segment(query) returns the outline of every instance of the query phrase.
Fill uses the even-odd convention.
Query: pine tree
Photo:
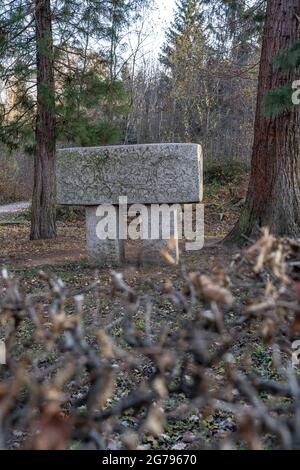
[[[172,125],[172,135],[167,137],[172,140],[191,141],[200,141],[204,134],[206,109],[209,104],[207,98],[207,81],[203,77],[208,66],[209,50],[203,32],[203,16],[200,9],[201,0],[181,0],[177,5],[175,18],[166,34],[166,42],[159,61],[164,65],[166,74],[165,79],[168,94],[173,111],[174,121]]]
[[[166,41],[159,60],[167,67],[172,68],[174,64],[174,57],[177,51],[183,49],[182,57],[186,62],[190,61],[195,47],[199,39],[203,40],[202,28],[203,26],[203,15],[200,9],[201,0],[181,0],[176,2],[176,12],[174,20],[166,33]]]
[[[117,79],[112,80],[101,78],[95,70],[90,69],[82,77],[82,72],[79,74],[75,71],[66,76],[61,83],[62,87],[59,96],[59,101],[56,107],[57,123],[57,132],[58,142],[62,142],[64,145],[89,146],[109,145],[119,143],[122,136],[120,125],[122,117],[127,115],[129,111],[129,98],[122,81]],[[84,86],[81,86],[83,80]]]
[[[209,33],[211,41],[214,45],[216,50],[219,50],[224,55],[231,54],[233,49],[235,49],[238,45],[249,46],[251,42],[256,41],[262,30],[265,12],[265,2],[258,0],[249,2],[246,0],[203,0],[199,3],[205,23],[205,30]]]
[[[254,136],[250,181],[245,205],[242,210],[238,223],[228,238],[229,241],[237,241],[256,233],[260,227],[268,226],[273,234],[280,235],[299,236],[300,226],[300,106],[289,107],[279,114],[269,116],[265,116],[265,97],[269,91],[288,86],[298,78],[297,67],[298,63],[297,54],[294,49],[300,34],[300,24],[299,20],[300,10],[299,0],[268,0],[266,18],[264,29],[260,68]],[[279,57],[281,68],[285,68],[286,63],[289,74],[284,73],[279,68],[274,66],[274,57]],[[289,50],[288,54],[282,52]]]
[[[79,143],[94,142],[103,138],[104,142],[110,141],[108,133],[116,131],[106,123],[89,123],[88,96],[92,90],[99,93],[98,98],[118,106],[122,100],[122,91],[115,77],[109,77],[111,83],[100,83],[97,73],[86,70],[87,56],[91,49],[91,44],[118,39],[121,29],[133,15],[138,13],[138,5],[147,3],[147,0],[55,0],[2,0],[0,7],[0,80],[13,98],[11,104],[2,116],[0,136],[2,142],[12,148],[20,146],[34,149],[35,165],[32,216],[31,238],[51,238],[56,235],[55,220],[55,159],[56,139],[64,136],[68,129],[68,117],[77,117],[69,128],[70,135],[78,133],[86,134],[88,138],[79,138]],[[71,56],[83,64],[74,73],[74,64],[65,63],[66,58]],[[111,58],[104,49],[102,56],[105,65],[109,70]],[[103,95],[111,92],[111,97]],[[55,85],[59,82],[62,88]]]
[[[264,113],[266,117],[275,117],[297,105],[292,100],[294,90],[293,89],[293,83],[289,81],[287,83],[268,91],[264,100]],[[292,46],[282,51],[273,58],[274,67],[276,67],[281,71],[283,75],[287,76],[291,73],[300,71],[300,40],[297,40]],[[299,77],[300,79],[300,72]]]
[[[34,18],[36,53],[36,79],[37,101],[36,110],[35,147],[34,183],[32,205],[32,216],[31,239],[52,238],[56,236],[55,203],[56,186],[55,177],[55,148],[56,144],[55,133],[55,95],[52,24],[50,0],[35,0],[34,5]]]
[[[248,95],[238,101],[231,101],[225,96],[243,96],[243,87],[252,90],[253,86],[251,71],[256,72],[253,66],[257,61],[257,49],[261,20],[261,8],[249,6],[246,0],[231,1],[217,0],[181,0],[177,5],[175,18],[166,35],[166,41],[160,59],[165,68],[166,95],[169,99],[169,107],[172,111],[173,120],[170,124],[170,134],[166,137],[171,140],[195,141],[200,142],[213,158],[214,144],[217,140],[212,122],[229,130],[231,136],[228,140],[229,148],[224,149],[224,154],[229,155],[231,151],[230,142],[233,142],[238,131],[236,122],[239,118],[250,123],[254,101]],[[238,77],[244,75],[244,82]],[[221,122],[226,115],[226,122]]]

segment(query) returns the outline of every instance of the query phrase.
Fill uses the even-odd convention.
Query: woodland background
[[[160,24],[151,24],[151,0],[2,0],[0,7],[0,76],[2,80],[0,127],[1,154],[0,195],[3,202],[30,198],[34,178],[33,207],[17,212],[0,211],[0,335],[7,352],[6,364],[0,366],[0,449],[129,449],[168,449],[181,451],[192,449],[300,449],[300,384],[299,371],[300,317],[300,107],[292,103],[292,83],[300,77],[300,0],[178,0],[173,21],[169,26],[158,58],[150,40],[161,33]],[[140,263],[141,244],[126,241],[127,263],[117,272],[109,268],[94,269],[86,258],[84,216],[82,209],[55,207],[55,146],[83,146],[149,142],[201,142],[205,158],[205,247],[198,252],[185,252],[182,242],[179,266],[166,249],[159,265],[145,266]]]
[[[206,169],[215,164],[222,167],[235,163],[249,165],[252,141],[260,47],[260,34],[263,17],[263,3],[252,7],[245,1],[232,2],[196,0],[182,0],[177,3],[174,20],[167,29],[164,44],[157,57],[157,51],[151,51],[151,42],[161,25],[151,23],[151,12],[155,4],[144,2],[139,12],[132,12],[136,22],[132,25],[132,13],[114,20],[109,13],[105,19],[106,28],[99,35],[98,42],[86,31],[67,48],[57,45],[56,83],[57,93],[58,146],[87,146],[111,144],[131,144],[161,142],[190,142],[201,143],[204,149]],[[32,153],[34,125],[31,109],[35,97],[29,71],[24,64],[8,78],[2,96],[2,111],[3,115],[1,164],[0,187],[1,198],[4,202],[16,199],[28,199],[31,193],[33,174],[33,162]]]

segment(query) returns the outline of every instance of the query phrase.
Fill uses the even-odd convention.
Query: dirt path
[[[17,202],[5,205],[0,205],[0,215],[13,213],[20,212],[29,208],[31,203],[28,201],[19,201],[21,202]]]

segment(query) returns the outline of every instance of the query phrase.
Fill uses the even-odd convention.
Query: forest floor
[[[58,236],[56,240],[29,241],[30,224],[24,212],[20,214],[7,213],[0,215],[0,266],[6,267],[19,278],[23,291],[30,294],[39,292],[42,285],[39,275],[40,270],[61,278],[75,294],[94,282],[96,277],[100,279],[101,285],[108,288],[110,284],[110,272],[106,269],[96,270],[89,266],[85,254],[85,229],[83,220],[69,221],[58,221]],[[234,255],[241,250],[237,247],[224,247],[220,242],[234,225],[238,217],[242,201],[245,196],[248,176],[244,174],[241,181],[241,174],[222,185],[214,180],[206,184],[205,203],[205,223],[206,245],[200,252],[182,253],[182,263],[187,270],[197,271],[210,275],[218,269],[228,270]],[[170,280],[175,284],[180,284],[182,277],[181,267],[167,266],[163,265],[142,267],[137,264],[139,257],[137,251],[129,241],[127,248],[127,258],[132,261],[121,270],[128,285],[133,286],[140,291],[149,292],[154,289],[158,294],[166,281]],[[199,414],[195,413],[189,416],[172,420],[168,424],[164,434],[157,439],[151,436],[144,439],[142,448],[148,449],[161,448],[181,449],[188,448],[197,448]],[[98,308],[92,295],[87,295],[85,299],[86,324],[101,325],[110,322],[122,315],[123,308],[118,302],[113,305],[103,300],[100,306],[101,318],[95,317],[95,312]],[[208,442],[216,438],[222,438],[234,430],[236,425],[232,416],[226,412],[207,417],[204,421],[205,425],[201,432],[201,438]],[[245,344],[252,342],[256,364],[262,374],[268,374],[268,363],[271,355],[251,331],[245,331]],[[153,320],[154,330],[166,323],[175,328],[179,319],[175,317],[172,305],[162,300],[157,303]],[[233,293],[243,303],[251,290],[252,297],[257,290],[254,279],[246,279],[236,284]],[[138,372],[134,377],[123,377],[118,394],[125,395],[130,388],[130,383],[141,380]],[[10,448],[19,448],[23,437],[18,435],[11,439]],[[215,381],[222,380],[222,365],[214,371]],[[143,329],[145,326],[143,317],[134,319],[137,327]],[[116,337],[120,336],[120,328],[116,327],[111,334]],[[27,341],[31,332],[25,328],[23,332],[24,337]],[[55,356],[49,352],[48,363],[55,362]],[[169,408],[176,407],[178,403],[169,402]],[[73,389],[74,395],[81,392]],[[118,444],[111,442],[111,448]],[[242,344],[239,354],[243,354]]]
[[[64,264],[75,262],[86,263],[85,246],[85,224],[82,218],[67,220],[57,220],[58,237],[54,240],[43,240],[33,241],[29,240],[30,224],[27,214],[28,202],[19,202],[0,207],[0,265],[13,268]],[[231,230],[238,218],[241,205],[246,193],[248,175],[244,174],[241,182],[241,175],[234,176],[231,181],[221,183],[214,179],[205,186],[205,248],[200,252],[189,254],[183,253],[184,262],[191,263],[210,257],[212,249],[222,257],[224,253],[220,245],[214,248],[210,247],[216,240],[220,240]],[[131,241],[126,243],[128,266],[138,264],[139,255]],[[224,252],[228,253],[227,247]]]

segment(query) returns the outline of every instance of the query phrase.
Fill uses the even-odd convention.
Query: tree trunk
[[[269,227],[272,233],[279,236],[286,235],[297,237],[300,232],[300,106],[295,107],[274,118],[264,118],[263,113],[263,100],[268,90],[287,84],[291,85],[293,81],[300,78],[296,71],[284,76],[272,63],[272,59],[280,50],[290,47],[300,37],[300,23],[297,18],[300,14],[300,0],[267,0],[267,15],[265,24],[260,65],[258,91],[250,181],[245,205],[242,210],[239,221],[227,238],[227,241],[236,242],[247,236],[257,235],[258,229],[265,226]]]
[[[37,107],[36,130],[36,143],[34,177],[34,184],[32,206],[31,239],[37,239],[52,238],[56,236],[55,206],[56,191],[55,170],[55,93],[53,59],[53,43],[51,19],[51,11],[50,0],[35,0],[35,9],[34,13],[35,17],[36,32],[37,66]]]

